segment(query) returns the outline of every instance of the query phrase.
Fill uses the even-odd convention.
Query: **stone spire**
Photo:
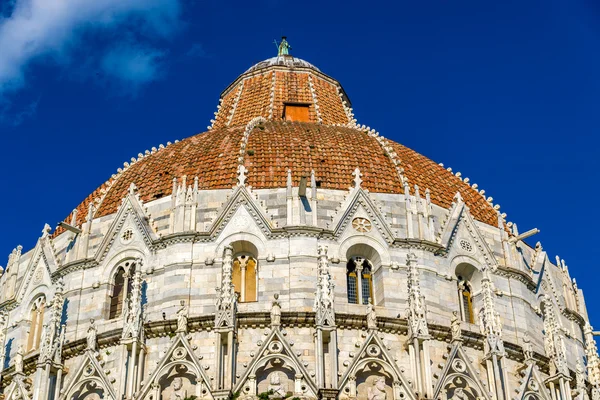
[[[315,298],[314,307],[316,315],[316,325],[321,327],[328,326],[335,326],[334,295],[334,285],[330,270],[328,255],[327,254],[328,250],[327,246],[319,245],[318,248],[318,273],[317,290]]]
[[[233,248],[230,246],[226,246],[224,250],[224,254],[222,270],[222,280],[221,287],[216,288],[217,294],[215,324],[215,328],[233,328],[235,325],[235,318],[237,303],[236,295],[232,281],[233,259]]]
[[[142,291],[141,260],[138,260],[132,280],[132,287],[131,296],[124,309],[123,317],[124,315],[123,339],[139,339],[143,329],[143,324]]]
[[[504,355],[504,349],[502,337],[502,322],[499,313],[495,311],[494,300],[495,295],[493,289],[493,284],[490,278],[488,270],[484,271],[482,282],[483,306],[479,312],[479,322],[481,334],[486,337],[486,355],[494,354],[499,355]]]
[[[49,323],[43,328],[39,359],[38,363],[54,362],[57,350],[60,346],[61,330],[61,323],[64,300],[64,284],[62,280],[60,280],[56,283],[55,294],[51,306],[50,312],[51,312]]]
[[[408,280],[408,305],[407,316],[409,333],[408,335],[411,340],[415,338],[422,339],[428,339],[429,337],[427,322],[427,313],[424,296],[421,292],[419,277],[419,272],[417,266],[417,258],[415,254],[411,253],[407,254]]]
[[[600,359],[598,355],[597,345],[594,339],[592,326],[588,323],[584,327],[585,348],[585,352],[587,359],[587,369],[588,379],[590,383],[596,391],[600,391]]]
[[[554,305],[549,295],[545,294],[542,298],[542,302],[544,306],[544,344],[546,355],[551,359],[550,370],[551,375],[561,374],[568,377],[569,373],[567,365],[566,354],[566,350],[560,324],[555,313]]]

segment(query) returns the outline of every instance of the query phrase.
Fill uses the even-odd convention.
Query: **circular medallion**
[[[234,226],[239,229],[243,229],[247,227],[249,225],[249,221],[247,217],[243,215],[239,215],[234,218],[233,223]]]
[[[134,234],[133,229],[129,228],[128,228],[124,230],[121,235],[121,242],[125,244],[130,242],[133,240]]]
[[[469,240],[465,239],[460,239],[459,244],[460,248],[464,251],[471,253],[474,251],[474,248],[472,244]]]
[[[281,343],[277,341],[272,341],[268,346],[269,351],[272,353],[278,354],[279,353],[282,351],[282,347]]]
[[[370,357],[371,356],[375,357],[380,355],[381,351],[379,347],[379,346],[373,344],[367,347],[367,355],[368,353]]]
[[[186,349],[183,347],[177,347],[173,352],[173,358],[177,360],[180,360],[186,357],[187,353]]]
[[[38,284],[42,281],[43,275],[43,271],[41,267],[36,270],[33,278],[33,282],[34,284]]]
[[[464,372],[466,371],[466,367],[465,363],[461,360],[459,359],[455,359],[452,364],[453,369],[458,372]]]
[[[357,231],[363,233],[371,231],[372,227],[372,223],[368,219],[360,217],[358,217],[353,219],[352,224],[353,228]]]

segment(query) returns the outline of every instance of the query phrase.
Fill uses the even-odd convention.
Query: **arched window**
[[[352,257],[347,265],[347,294],[348,302],[352,304],[361,304],[366,305],[370,302],[373,303],[373,286],[372,273],[373,269],[372,264],[369,260],[362,257]]]
[[[472,288],[470,282],[465,280],[460,276],[458,278],[458,291],[460,310],[461,317],[463,321],[470,323],[474,323],[474,316],[472,300]]]
[[[110,300],[109,319],[114,319],[119,317],[122,315],[124,304],[124,299],[129,299],[131,292],[131,273],[135,271],[135,264],[132,262],[127,262],[118,268],[114,279],[111,297]]]
[[[238,255],[233,262],[232,281],[240,302],[252,302],[257,301],[257,291],[256,287],[257,273],[257,262],[255,258],[249,255]]]
[[[28,336],[27,345],[27,352],[34,351],[39,348],[43,326],[44,312],[46,304],[46,300],[44,296],[39,296],[34,302],[31,308],[30,315],[30,328]]]

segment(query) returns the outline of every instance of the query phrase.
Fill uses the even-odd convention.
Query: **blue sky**
[[[451,168],[479,184],[523,231],[536,227],[542,232],[528,241],[532,244],[540,240],[552,261],[557,254],[564,258],[585,293],[592,324],[600,325],[600,291],[595,290],[598,262],[594,249],[600,239],[597,227],[600,108],[600,2],[588,0],[473,1],[323,2],[149,0],[0,0],[0,137],[2,141],[0,215],[5,226],[0,235],[0,264],[5,266],[8,253],[19,243],[29,250],[40,235],[44,222],[54,225],[127,160],[148,148],[206,131],[222,90],[251,64],[275,55],[273,40],[287,34],[294,55],[309,61],[340,81],[351,98],[357,120]]]

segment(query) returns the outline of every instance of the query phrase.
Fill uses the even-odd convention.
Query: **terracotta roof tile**
[[[286,187],[287,169],[291,169],[295,187],[303,175],[308,177],[313,168],[320,188],[346,190],[352,185],[354,168],[359,167],[363,175],[363,187],[372,192],[387,193],[403,193],[402,183],[391,161],[375,138],[358,129],[299,122],[271,121],[260,125],[251,131],[246,149],[245,164],[248,169],[248,184],[258,189]],[[245,126],[217,129],[182,140],[138,161],[125,170],[109,189],[95,217],[99,217],[116,212],[131,183],[135,183],[144,202],[170,195],[172,191],[172,180],[186,175],[190,184],[197,175],[200,189],[225,189],[235,186],[239,151]],[[389,141],[401,162],[412,191],[415,183],[423,190],[430,189],[432,202],[446,208],[450,205],[455,194],[458,190],[476,219],[491,225],[497,225],[497,214],[486,200],[467,184],[428,158],[400,144]],[[101,195],[101,189],[108,189],[105,183],[78,206],[78,223],[84,222],[89,202]]]

